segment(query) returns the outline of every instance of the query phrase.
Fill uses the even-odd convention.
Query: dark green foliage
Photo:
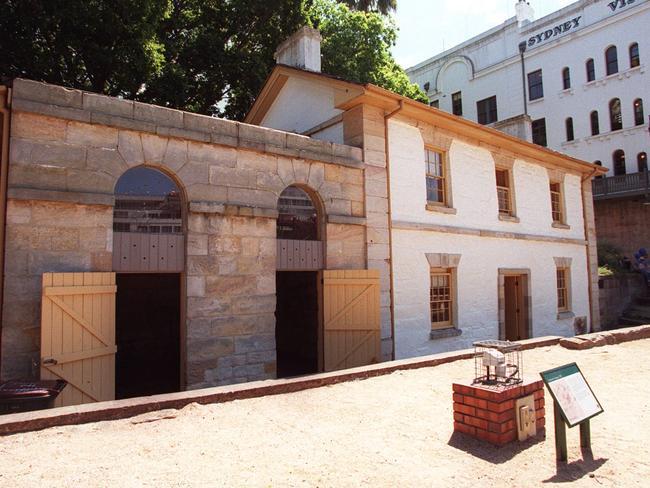
[[[370,12],[378,12],[385,15],[396,10],[397,8],[397,0],[345,0],[341,3],[344,3],[354,10]]]

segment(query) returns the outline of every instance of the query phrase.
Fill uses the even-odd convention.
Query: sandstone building
[[[406,99],[375,86],[347,82],[320,74],[319,33],[304,28],[278,50],[277,65],[244,124],[18,79],[2,91],[4,233],[1,366],[2,378],[63,376],[72,383],[59,401],[68,404],[332,370],[464,346],[476,338],[518,338],[549,333],[571,335],[576,321],[597,330],[598,320],[590,178],[603,170]]]

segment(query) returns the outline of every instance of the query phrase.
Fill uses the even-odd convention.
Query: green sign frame
[[[555,405],[559,407],[562,418],[570,428],[574,427],[604,412],[601,405],[577,364],[574,362],[539,373],[554,400]]]

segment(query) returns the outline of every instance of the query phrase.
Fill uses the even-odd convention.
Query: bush
[[[599,243],[597,248],[599,272],[599,276],[610,276],[624,270],[623,263],[623,255],[617,247],[607,243]]]

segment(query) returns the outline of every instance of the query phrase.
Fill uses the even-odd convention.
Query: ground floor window
[[[432,329],[451,327],[453,322],[453,297],[452,274],[451,269],[431,269],[430,303],[431,323]]]
[[[571,313],[571,278],[570,274],[571,258],[561,257],[554,258],[556,266],[556,278],[557,300],[557,309],[559,316],[558,318],[566,318],[561,315]]]

